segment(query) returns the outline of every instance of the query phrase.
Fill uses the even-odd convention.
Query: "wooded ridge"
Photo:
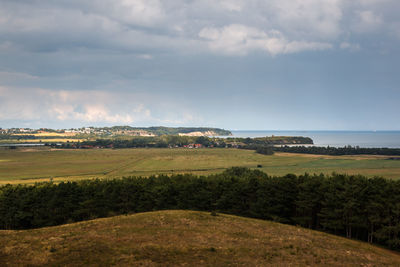
[[[114,215],[166,209],[181,209],[205,211],[215,211],[297,225],[383,245],[396,250],[400,250],[400,181],[390,180],[378,177],[369,179],[359,175],[352,176],[334,173],[330,176],[305,174],[298,176],[291,174],[280,177],[272,177],[261,171],[244,168],[233,167],[220,174],[205,176],[198,176],[190,174],[169,176],[165,175],[146,177],[131,177],[109,180],[84,180],[77,182],[64,182],[57,184],[49,182],[32,185],[8,185],[0,187],[0,229],[25,229],[56,225]]]

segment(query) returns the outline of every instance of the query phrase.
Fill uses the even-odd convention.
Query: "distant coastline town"
[[[218,128],[196,127],[151,127],[143,128],[127,126],[114,126],[112,127],[88,127],[65,129],[54,129],[42,128],[38,129],[20,128],[0,129],[0,146],[6,146],[14,149],[20,146],[32,146],[36,145],[45,146],[49,146],[55,148],[80,149],[113,148],[234,148],[251,149],[263,154],[273,154],[271,147],[275,145],[298,145],[313,144],[312,138],[297,136],[276,136],[253,138],[248,138],[232,137],[231,131]]]
[[[161,126],[155,127],[139,127],[123,126],[101,127],[89,127],[62,129],[40,128],[39,129],[23,128],[12,128],[4,129],[0,128],[0,134],[5,135],[24,135],[69,137],[84,135],[109,136],[152,136],[169,135],[192,136],[229,136],[233,134],[230,131],[217,128],[193,127],[165,127]]]

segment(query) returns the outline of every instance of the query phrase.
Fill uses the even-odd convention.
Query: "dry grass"
[[[362,155],[364,154],[358,155],[342,155],[338,156],[332,155],[324,155],[312,154],[292,153],[282,152],[278,152],[274,154],[278,156],[289,157],[295,155],[299,157],[306,158],[313,158],[334,159],[339,159],[337,158],[344,159],[358,160],[373,159],[379,159],[396,158],[400,158],[400,156],[396,156],[378,155]]]
[[[333,156],[278,153],[272,156],[261,155],[249,150],[229,149],[184,149],[180,148],[172,149],[83,149],[78,150],[70,149],[51,149],[47,147],[40,147],[36,148],[20,148],[13,150],[0,148],[0,184],[13,183],[32,183],[42,181],[48,181],[52,178],[56,181],[76,180],[96,177],[101,178],[112,178],[126,176],[147,176],[155,174],[163,174],[190,173],[206,175],[220,172],[232,166],[238,166],[252,168],[262,165],[261,170],[271,175],[281,176],[290,173],[298,174],[311,173],[320,173],[331,174],[332,172],[352,174],[361,174],[369,177],[378,176],[395,179],[400,178],[400,160],[389,160],[384,156]]]
[[[111,265],[126,266],[233,266],[382,266],[400,266],[400,254],[360,242],[292,226],[265,221],[226,215],[211,216],[210,213],[189,211],[160,211],[108,218],[54,227],[21,231],[0,231],[0,266],[28,265],[77,266],[89,265],[94,266],[107,266]]]

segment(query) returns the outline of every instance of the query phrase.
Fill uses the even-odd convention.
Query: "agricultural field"
[[[57,143],[76,142],[80,142],[89,140],[89,138],[78,138],[78,135],[75,133],[68,133],[46,132],[40,132],[36,133],[14,133],[10,135],[5,137],[0,138],[0,144],[7,144],[30,143]]]
[[[69,137],[74,136],[77,134],[75,133],[66,133],[48,132],[41,132],[43,131],[36,133],[20,133],[12,134],[16,136],[32,135],[36,137]]]
[[[115,178],[125,176],[146,176],[164,173],[170,174],[175,173],[211,174],[221,172],[227,168],[234,166],[239,166],[251,168],[257,168],[271,175],[284,175],[288,173],[300,174],[309,173],[322,173],[329,174],[333,172],[352,174],[360,174],[371,177],[376,176],[381,176],[394,179],[400,178],[400,160],[393,160],[393,157],[364,155],[358,156],[333,156],[279,153],[272,155],[262,155],[250,150],[230,149],[198,149],[170,148],[160,149],[155,148],[147,149],[64,149],[52,149],[44,147],[36,148],[22,148],[14,149],[0,148],[0,184],[13,183],[31,183],[43,181],[62,181],[92,178]]]
[[[176,210],[174,211],[161,211],[119,216],[39,229],[15,231],[0,230],[0,243],[5,245],[0,247],[0,266],[9,266],[43,265],[50,266],[80,266],[84,265],[97,266],[191,266],[400,266],[400,257],[398,253],[365,243],[302,228],[266,221],[221,214],[213,216],[208,212],[184,211]]]
[[[80,142],[87,141],[87,139],[80,139],[62,138],[48,138],[44,139],[28,139],[10,140],[0,140],[0,144],[12,144],[31,143],[55,143],[74,142]]]

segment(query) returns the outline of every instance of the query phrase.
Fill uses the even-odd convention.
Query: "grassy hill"
[[[184,211],[160,211],[120,216],[40,229],[17,231],[0,231],[0,266],[26,265],[77,266],[88,265],[105,266],[109,265],[128,266],[170,266],[174,265],[215,266],[237,265],[248,266],[305,266],[309,265],[332,266],[400,266],[400,254],[364,243],[297,227],[259,220],[220,214],[213,216],[206,212]]]

